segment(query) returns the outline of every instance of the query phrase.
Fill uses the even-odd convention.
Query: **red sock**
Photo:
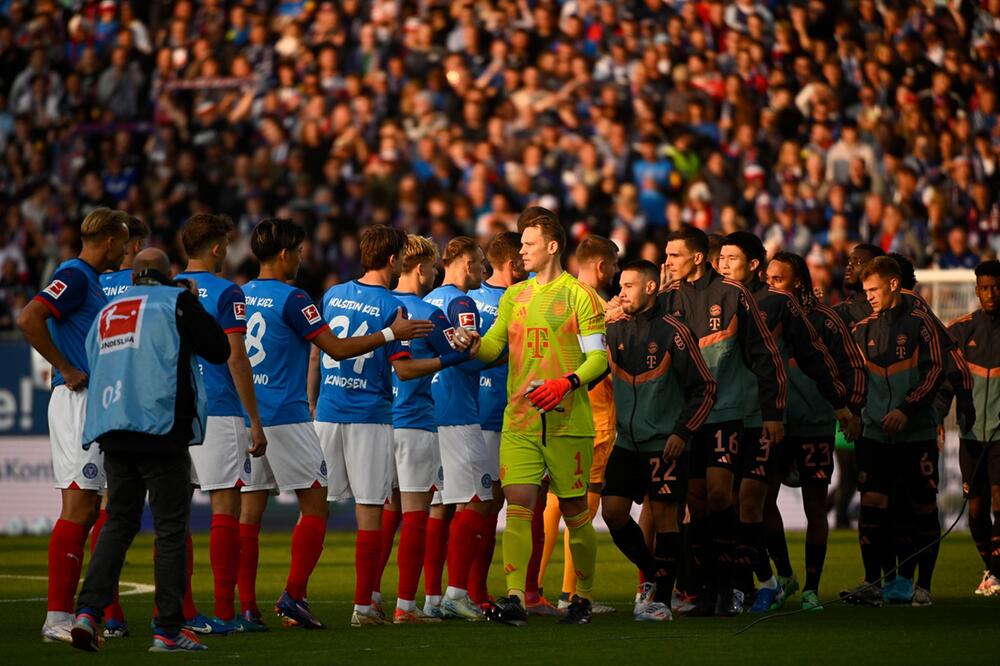
[[[261,526],[257,524],[240,523],[239,527],[240,543],[240,555],[238,581],[238,589],[242,613],[249,611],[256,615],[261,615],[256,602],[256,591],[255,587],[258,567],[259,551],[259,535]]]
[[[448,586],[458,589],[468,590],[469,573],[474,559],[478,553],[481,542],[482,535],[485,531],[485,516],[467,508],[456,515],[452,522],[447,552]]]
[[[534,510],[532,521],[532,553],[526,569],[526,583],[525,596],[527,602],[532,603],[539,601],[540,593],[539,577],[541,561],[543,556],[545,536],[544,529],[544,517],[547,493],[540,493]]]
[[[428,511],[409,511],[402,514],[402,527],[397,555],[397,564],[399,571],[398,592],[396,597],[409,601],[414,601],[424,559],[428,525]]]
[[[429,596],[440,596],[442,592],[442,575],[446,557],[449,532],[447,521],[429,516],[426,526],[426,542],[424,556],[424,566],[425,594]]]
[[[291,550],[291,566],[286,585],[286,590],[293,599],[300,600],[306,598],[308,581],[320,557],[325,539],[326,527],[326,518],[314,515],[303,515],[293,531]]]
[[[356,585],[354,603],[360,606],[367,606],[371,604],[372,597],[371,593],[378,571],[382,534],[380,530],[358,530],[357,534],[355,563],[356,571]]]
[[[83,526],[60,518],[54,526],[50,539],[48,550],[48,611],[74,613],[74,599],[81,572],[86,532]]]
[[[382,517],[382,528],[381,553],[379,563],[379,567],[377,571],[373,592],[381,592],[381,583],[384,572],[391,555],[397,530],[400,524],[401,516],[400,512],[384,509]]]
[[[238,519],[232,516],[223,514],[214,514],[212,518],[210,536],[210,558],[214,581],[215,616],[224,621],[231,621],[235,615],[235,591],[240,559],[240,536]]]
[[[481,527],[479,547],[471,566],[468,578],[469,592],[473,601],[479,605],[489,600],[488,583],[488,575],[494,554],[496,542],[496,536],[497,514],[481,515]]]
[[[638,575],[638,580],[639,586],[642,586],[646,581],[644,574],[641,569],[637,571]]]
[[[90,551],[92,557],[100,534],[109,517],[106,510],[101,509],[97,520],[92,528],[90,538]],[[116,589],[114,598],[112,602],[108,607],[104,609],[104,620],[115,620],[119,622],[124,622],[124,614],[120,604],[118,590]]]
[[[199,613],[193,598],[192,585],[192,581],[194,562],[194,548],[190,530],[187,537],[187,545],[186,580],[185,595],[183,601],[183,612],[186,620],[190,620],[196,617]]]

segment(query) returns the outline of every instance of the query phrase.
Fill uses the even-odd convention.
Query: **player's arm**
[[[866,362],[846,325],[836,313],[825,308],[821,313],[823,317],[827,347],[837,367],[838,375],[847,393],[847,405],[853,414],[859,415],[864,405],[867,387],[867,373]]]
[[[786,406],[787,378],[783,363],[772,335],[756,302],[750,292],[743,285],[736,285],[740,291],[737,310],[738,324],[738,337],[746,363],[758,380],[758,392],[765,431],[772,442],[777,444],[783,437],[783,419]]]
[[[477,360],[493,365],[497,363],[508,349],[508,328],[511,315],[512,302],[509,296],[510,289],[501,296],[498,308],[498,314],[492,325],[481,338],[479,348],[476,355]]]
[[[435,327],[427,337],[427,344],[438,356],[425,359],[413,359],[408,355],[391,358],[392,363],[398,377],[403,381],[435,373],[441,370],[468,362],[470,358],[474,359],[479,343],[478,339],[473,341],[472,347],[462,350],[454,349],[445,332],[452,328],[448,319],[440,309],[435,309],[430,315],[429,319]]]
[[[391,325],[379,332],[361,336],[337,338],[325,324],[311,340],[320,350],[338,361],[342,361],[368,353],[383,345],[396,340],[408,340],[420,337],[425,337],[432,329],[431,323],[426,320],[412,320],[397,316]],[[403,311],[400,307],[398,312]]]
[[[321,379],[320,362],[320,349],[314,344],[311,350],[307,372],[307,399],[311,414],[315,416],[320,390]]]
[[[699,346],[688,328],[676,320],[673,324],[675,330],[672,340],[672,366],[680,378],[686,400],[665,448],[664,456],[670,458],[678,457],[681,451],[688,449],[693,435],[703,424],[714,406],[717,392],[717,384],[702,355]],[[671,442],[672,437],[680,441]],[[681,450],[676,450],[679,442]]]
[[[227,364],[233,383],[250,423],[251,447],[247,450],[253,457],[259,457],[265,453],[267,442],[260,418],[252,378],[252,370],[246,350],[244,337],[246,332],[245,317],[245,297],[241,289],[234,285],[223,296],[219,307],[220,323],[229,342],[230,352]]]
[[[782,307],[786,311],[783,333],[786,344],[790,344],[792,354],[805,374],[816,383],[821,394],[836,412],[847,408],[846,390],[840,379],[836,364],[829,350],[812,325],[805,317],[797,305],[791,303],[792,307]]]
[[[86,298],[86,278],[77,270],[64,270],[57,273],[50,284],[27,304],[18,316],[17,323],[29,344],[61,374],[68,389],[75,391],[87,387],[88,377],[86,373],[70,364],[66,358],[55,345],[48,328],[48,319],[52,317],[60,318],[70,315],[80,307]]]
[[[944,378],[944,350],[936,326],[927,314],[915,309],[912,314],[920,320],[920,327],[918,335],[918,355],[917,366],[919,381],[917,385],[909,391],[900,405],[885,416],[882,422],[882,430],[891,437],[904,429],[908,421],[914,414],[931,408],[934,400]]]

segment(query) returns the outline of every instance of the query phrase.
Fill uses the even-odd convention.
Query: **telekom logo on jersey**
[[[146,304],[146,296],[118,300],[105,307],[100,313],[98,331],[100,346],[100,354],[105,354],[132,347],[137,347],[140,340],[143,310]]]

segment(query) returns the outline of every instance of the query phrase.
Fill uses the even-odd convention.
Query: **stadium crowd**
[[[505,0],[435,2],[260,0],[141,3],[82,0],[0,1],[0,326],[5,328],[60,261],[77,253],[81,219],[99,205],[121,208],[150,223],[156,244],[182,265],[179,225],[194,212],[224,212],[238,222],[229,271],[242,282],[257,274],[245,241],[256,222],[271,215],[287,216],[309,229],[300,284],[316,297],[331,283],[359,275],[359,228],[378,221],[431,237],[441,248],[456,234],[487,239],[499,230],[510,230],[520,209],[537,202],[559,212],[574,245],[590,231],[614,239],[626,257],[661,260],[665,234],[686,221],[708,231],[751,230],[773,251],[781,248],[807,255],[816,284],[837,299],[845,255],[853,242],[869,242],[910,257],[917,266],[970,267],[1000,247],[997,79],[1000,44],[1000,1],[844,2]]]

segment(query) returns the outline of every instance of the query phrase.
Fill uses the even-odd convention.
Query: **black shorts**
[[[665,460],[660,453],[635,452],[616,446],[611,452],[606,469],[602,496],[626,497],[638,504],[642,504],[647,496],[652,501],[683,503],[686,498],[688,481],[689,455],[686,451],[679,458],[672,460]]]
[[[902,489],[911,503],[928,504],[935,502],[939,481],[939,453],[936,441],[887,443],[862,438],[856,444],[855,448],[859,472],[858,485],[860,492],[874,492],[888,495],[897,489]]]
[[[689,477],[695,479],[705,479],[707,467],[717,467],[727,469],[734,472],[739,470],[740,441],[742,432],[742,421],[728,421],[705,424],[693,437],[691,448],[690,470]]]
[[[766,483],[770,481],[774,465],[774,448],[769,440],[763,438],[763,428],[757,427],[755,428],[745,428],[742,433],[741,441],[742,441],[740,456],[741,462],[741,477]]]
[[[783,482],[787,479],[793,468],[797,471],[798,485],[830,485],[834,468],[835,435],[831,434],[827,436],[788,436],[780,443],[774,456],[776,473]]]
[[[989,485],[1000,485],[1000,442],[994,442],[980,463],[980,457],[985,447],[984,443],[976,440],[960,439],[959,459],[963,485],[963,490],[967,495],[972,489],[978,493],[990,494]],[[975,467],[979,461],[978,469]]]

